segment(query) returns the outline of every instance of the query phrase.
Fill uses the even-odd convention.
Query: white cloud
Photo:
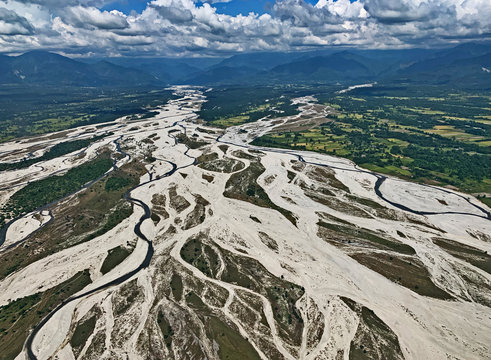
[[[32,25],[26,18],[19,15],[15,12],[11,10],[4,8],[0,8],[0,34],[5,35],[30,35],[35,31]]]
[[[124,14],[115,10],[109,12],[107,11],[101,11],[94,7],[84,7],[79,5],[77,6],[65,8],[62,12],[62,17],[65,22],[69,23],[81,28],[92,27],[109,30],[114,29],[123,29],[128,27],[129,25]]]
[[[233,0],[203,0],[203,2],[210,3],[210,4],[223,3],[228,3],[232,1]]]
[[[358,1],[353,3],[350,2],[350,0],[339,0],[335,1],[331,0],[319,0],[315,7],[320,9],[327,8],[331,12],[344,18],[352,19],[361,18],[363,19],[369,16],[362,3]]]
[[[491,0],[359,0],[352,3],[348,0],[319,0],[314,6],[302,0],[277,0],[271,8],[271,14],[260,15],[255,13],[233,16],[219,13],[213,4],[229,0],[210,0],[198,3],[194,0],[151,0],[143,12],[126,15],[117,11],[102,11],[98,8],[111,0],[0,0],[0,52],[17,52],[38,48],[83,54],[92,53],[100,55],[109,54],[188,55],[194,52],[201,54],[212,54],[242,51],[275,50],[293,50],[302,48],[335,45],[349,45],[378,48],[389,47],[430,46],[449,39],[484,38],[491,35]]]

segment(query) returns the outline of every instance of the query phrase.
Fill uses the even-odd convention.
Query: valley
[[[491,281],[491,209],[469,193],[489,193],[487,173],[459,189],[440,186],[448,182],[417,184],[427,173],[415,178],[388,169],[385,159],[377,166],[357,165],[353,148],[346,143],[355,127],[354,120],[371,122],[368,104],[361,117],[349,110],[349,103],[364,95],[367,102],[378,100],[363,93],[374,88],[353,88],[341,100],[333,88],[321,91],[332,97],[325,99],[306,85],[284,95],[285,88],[267,89],[267,105],[261,92],[248,97],[249,104],[241,106],[242,89],[234,93],[233,113],[219,106],[222,101],[211,89],[175,85],[144,116],[124,115],[111,122],[89,124],[36,137],[0,143],[3,163],[29,162],[24,165],[8,166],[1,172],[0,209],[5,225],[0,232],[0,359],[160,359],[164,358],[257,359],[483,359],[490,353]],[[391,134],[392,142],[375,137],[396,158],[395,144],[406,158],[404,141]],[[449,152],[455,147],[483,140],[465,137],[445,143]],[[392,131],[410,134],[420,129],[396,123]],[[477,105],[471,119],[486,119],[487,110]],[[396,114],[411,111],[389,102]],[[435,132],[452,129],[435,124]],[[327,137],[316,143],[318,132]],[[371,132],[381,123],[367,125]]]

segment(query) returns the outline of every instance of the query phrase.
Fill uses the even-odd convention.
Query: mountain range
[[[294,83],[359,83],[369,81],[389,82],[398,81],[487,89],[491,88],[491,43],[465,43],[451,48],[441,49],[366,50],[333,48],[319,51],[276,53],[271,52],[240,54],[225,58],[130,58],[74,59],[44,51],[32,51],[19,56],[0,56],[0,84],[12,84],[68,86],[114,87],[159,86],[170,84],[193,84],[197,85]]]
[[[134,86],[142,85],[159,84],[159,81],[152,75],[133,68],[124,67],[116,65],[107,61],[102,61],[92,64],[85,63],[63,56],[53,53],[42,51],[32,51],[19,56],[4,56],[0,57],[0,84],[26,84],[49,85],[92,86]]]

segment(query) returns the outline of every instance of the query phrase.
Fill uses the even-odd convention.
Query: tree
[[[401,154],[401,150],[400,146],[396,145],[394,145],[394,147],[393,145],[390,151],[392,153],[390,154],[397,155]]]

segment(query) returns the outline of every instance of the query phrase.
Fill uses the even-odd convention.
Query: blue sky
[[[269,12],[270,7],[274,4],[274,0],[233,0],[227,3],[215,3],[214,5],[220,13],[228,14],[234,16],[238,14],[246,15],[250,12],[254,12],[260,14],[267,12]],[[319,1],[317,0],[305,0],[305,2],[314,5]],[[352,3],[358,0],[350,0]]]
[[[134,10],[139,13],[140,13],[146,8],[147,4],[147,0],[120,0],[108,4],[101,9],[106,10],[113,10],[115,9],[120,11],[126,14],[128,14],[133,10]]]
[[[246,15],[251,12],[262,14],[269,11],[269,9],[274,2],[274,0],[233,0],[227,3],[214,3],[213,5],[219,13],[222,13],[234,16],[241,14]],[[134,10],[140,13],[145,9],[147,0],[118,0],[106,5],[101,9],[106,10],[113,10],[115,9],[127,14]],[[318,0],[306,0],[307,3],[316,4]],[[203,2],[198,1],[197,5],[201,5]],[[352,3],[354,0],[351,0]]]
[[[270,12],[269,9],[275,1],[273,0],[232,0],[231,2],[225,3],[217,3],[213,5],[215,6],[220,13],[228,14],[234,16],[240,13],[241,14],[246,15],[250,12],[254,12],[260,14],[267,12]],[[315,5],[317,2],[317,0],[306,0],[306,2]]]

